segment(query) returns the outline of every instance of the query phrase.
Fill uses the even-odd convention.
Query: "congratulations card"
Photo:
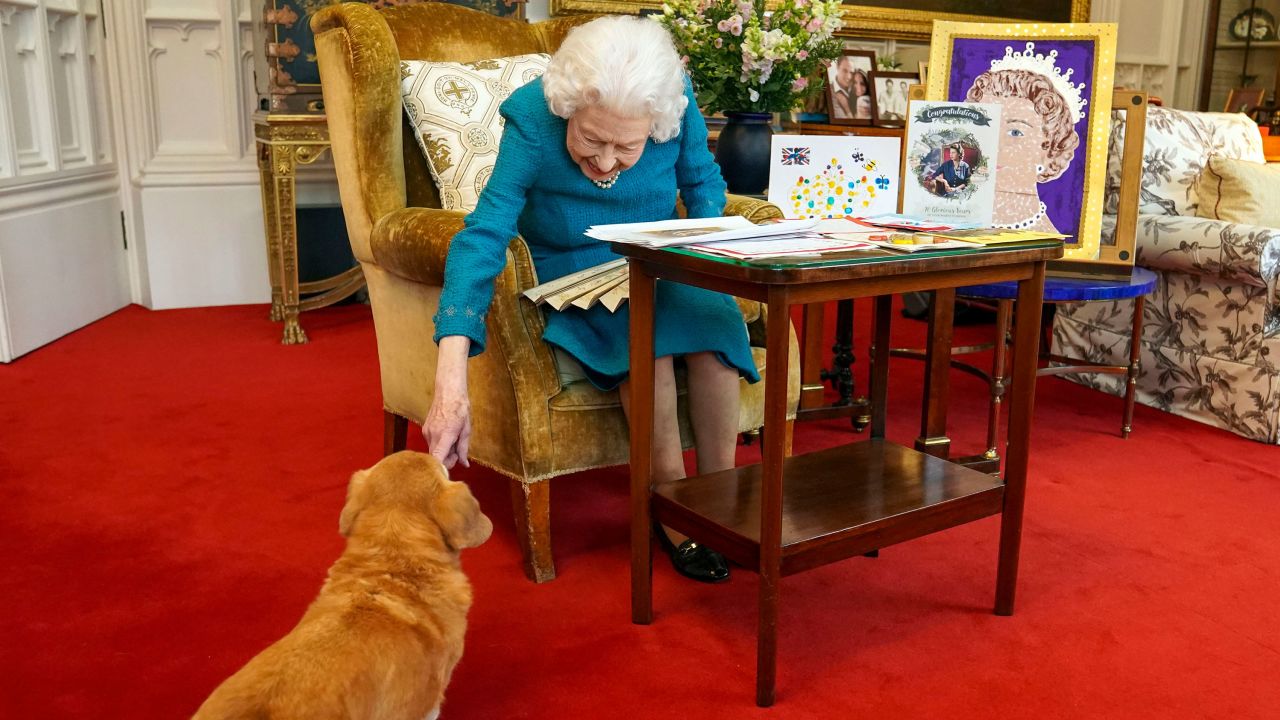
[[[900,140],[892,137],[819,136],[774,135],[772,139],[771,162],[768,201],[778,206],[787,218],[826,218],[856,217],[897,212],[900,166]]]
[[[1001,106],[994,104],[913,101],[910,105],[907,132],[907,157],[903,204],[903,214],[951,224],[974,223],[983,227],[991,226],[996,198],[996,178],[1000,155]]]

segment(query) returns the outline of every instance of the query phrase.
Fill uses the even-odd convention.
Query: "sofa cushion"
[[[438,189],[443,210],[473,211],[495,164],[504,122],[498,111],[500,105],[515,89],[543,74],[550,60],[547,54],[529,54],[465,63],[414,61],[402,61],[402,97],[405,109]]]
[[[1139,213],[1145,215],[1174,215],[1195,216],[1198,202],[1195,185],[1208,157],[1221,157],[1259,163],[1264,162],[1261,136],[1256,124],[1245,115],[1237,114],[1191,112],[1151,105],[1148,109]],[[1114,112],[1109,154],[1106,200],[1106,212],[1114,214],[1117,206],[1120,180],[1121,158],[1125,132],[1124,113]]]
[[[1200,217],[1258,226],[1280,228],[1280,165],[1271,165],[1224,158],[1210,158],[1196,184],[1195,191],[1200,202],[1196,212]]]

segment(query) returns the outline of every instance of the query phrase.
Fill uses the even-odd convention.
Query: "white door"
[[[130,299],[128,267],[122,224],[119,177],[113,146],[108,96],[106,39],[99,0],[0,0],[0,362],[7,362],[127,305]]]

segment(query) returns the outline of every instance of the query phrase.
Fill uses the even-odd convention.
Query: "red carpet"
[[[627,622],[626,472],[620,468],[556,480],[553,488],[558,580],[534,587],[519,572],[505,480],[479,468],[462,472],[497,527],[492,541],[464,557],[476,594],[467,649],[443,708],[445,718],[1038,718],[1277,718],[1280,708],[1280,451],[1139,406],[1132,438],[1119,439],[1120,401],[1060,380],[1045,379],[1039,388],[1017,613],[1008,619],[992,615],[998,523],[991,519],[784,580],[778,704],[769,711],[753,707],[756,578],[742,570],[725,586],[702,586],[680,579],[661,556],[656,571],[656,622],[645,628]],[[295,623],[342,546],[335,527],[347,477],[379,458],[381,423],[374,341],[366,307],[325,309],[304,319],[312,344],[283,348],[263,306],[152,313],[134,306],[0,369],[0,528],[5,569],[0,586],[0,718],[179,718],[188,716],[216,684]],[[914,438],[919,412],[919,363],[894,361],[890,437]],[[982,386],[958,373],[953,388],[953,433],[961,450],[976,449],[983,434]],[[798,451],[828,446],[851,437],[843,421],[798,426]],[[898,320],[898,341],[920,336],[922,324]]]

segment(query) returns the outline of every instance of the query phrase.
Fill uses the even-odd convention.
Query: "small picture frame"
[[[921,83],[918,73],[895,71],[877,71],[872,73],[871,79],[874,92],[873,106],[876,110],[876,125],[884,127],[902,127],[906,125],[910,86]]]
[[[827,70],[826,92],[829,120],[832,124],[853,125],[872,125],[876,117],[876,107],[871,78],[876,64],[876,52],[869,50],[845,49],[842,55],[833,62]]]
[[[919,83],[926,86],[928,82],[928,67],[929,63],[925,61],[918,62]]]
[[[1232,88],[1229,92],[1223,112],[1232,113],[1250,113],[1264,102],[1265,89],[1249,87],[1250,88]]]

